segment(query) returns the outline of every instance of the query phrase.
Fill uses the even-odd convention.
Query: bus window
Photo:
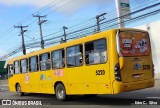
[[[120,51],[120,55],[123,56],[128,56],[126,57],[133,56],[145,56],[150,54],[150,42],[149,37],[147,32],[131,31],[121,31],[119,34],[119,39]]]
[[[75,46],[67,48],[67,65],[68,67],[73,66],[82,66],[83,64],[83,50],[82,45],[79,45]]]
[[[38,70],[38,56],[34,56],[30,58],[29,59],[29,66],[30,72],[37,72]]]
[[[15,61],[14,64],[14,73],[17,74],[18,74],[20,70],[19,67],[19,61]]]
[[[50,70],[51,66],[50,65],[50,53],[46,53],[41,55],[40,56],[40,70],[44,71],[45,70]]]
[[[61,68],[65,67],[65,56],[64,49],[60,50],[54,51],[52,53],[52,61],[53,69]]]
[[[85,56],[86,58],[85,57],[86,64],[94,64],[105,63],[107,61],[106,46],[106,40],[104,39],[99,39],[101,40],[92,41],[94,42],[89,42],[85,44]]]
[[[13,64],[9,64],[11,65],[8,65],[8,73],[9,75],[13,75],[14,73],[13,68]]]
[[[21,72],[21,73],[25,73],[28,72],[28,60],[26,59],[24,59],[20,61],[20,65],[21,69],[20,68]]]

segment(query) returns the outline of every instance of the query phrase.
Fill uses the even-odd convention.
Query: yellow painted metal
[[[65,49],[68,47],[80,44],[84,45],[86,42],[93,41],[99,39],[106,39],[107,53],[106,52],[107,58],[107,62],[103,64],[91,65],[87,65],[83,64],[83,66],[77,67],[58,69],[54,70],[53,69],[46,71],[31,72],[20,74],[15,74],[11,77],[9,79],[8,78],[10,91],[16,92],[15,87],[17,82],[18,83],[20,84],[23,92],[32,93],[40,93],[55,94],[55,85],[58,81],[64,84],[66,91],[67,94],[116,94],[122,92],[128,91],[145,88],[154,86],[154,80],[152,77],[152,70],[144,71],[143,70],[137,71],[132,72],[132,68],[135,63],[131,61],[135,58],[131,57],[121,57],[119,58],[117,51],[116,39],[117,29],[112,29],[114,30],[110,30],[102,32],[78,39],[58,45],[47,48],[34,52],[21,56],[8,60],[8,64],[13,64],[14,61],[19,60],[33,56],[38,55],[49,52],[64,48]],[[114,68],[117,63],[120,63],[122,81],[116,81],[115,76]],[[152,55],[150,54],[149,56],[141,57],[138,58],[143,60],[143,62],[139,62],[143,65],[145,63],[152,65]],[[105,75],[96,75],[96,70],[105,70]],[[142,75],[141,78],[137,79],[133,77],[134,74],[138,74],[140,73]],[[57,76],[56,73],[58,72],[62,72],[62,75]],[[122,29],[125,30],[136,30],[134,29]],[[85,61],[85,57],[83,60]]]

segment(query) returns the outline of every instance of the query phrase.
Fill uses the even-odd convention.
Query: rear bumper
[[[152,79],[142,81],[132,82],[126,83],[115,81],[113,83],[113,88],[112,91],[113,89],[113,94],[117,94],[118,93],[130,91],[142,89],[147,88],[154,87],[155,82],[154,78]]]

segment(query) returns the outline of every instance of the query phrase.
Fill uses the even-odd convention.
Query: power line
[[[42,13],[45,9],[45,11],[50,8],[56,5],[61,2],[63,1],[60,1],[57,3],[54,2],[58,1],[56,0],[55,0],[53,1],[47,5],[45,7],[40,9],[35,12],[36,13],[41,11],[42,10],[43,10]],[[139,3],[136,4],[138,4],[137,8],[136,6],[132,9],[136,8],[134,9],[138,9],[138,6],[142,7],[142,5],[150,4],[150,1],[153,3],[154,2],[159,0],[148,0],[148,1],[143,2],[139,1],[135,1]],[[10,33],[10,30],[12,30],[13,31],[14,30],[12,26],[11,28],[9,28],[9,30],[8,30],[4,33],[1,35],[0,36],[1,37]],[[19,22],[24,22],[22,21],[26,22],[28,20],[26,20],[28,17],[25,19],[24,19],[21,21]],[[115,13],[115,9],[113,12],[113,10],[110,12],[106,12],[109,13]],[[33,16],[29,17],[32,18],[32,17]],[[56,3],[54,4],[52,3]],[[34,20],[33,22],[35,22]],[[142,4],[141,5],[141,3],[142,3]],[[51,5],[52,4],[54,5]],[[108,17],[107,16],[107,18],[108,18]]]
[[[148,14],[142,15],[144,14],[140,15],[138,14],[141,12],[143,12],[149,9],[150,9],[150,7],[145,8],[147,9],[136,11],[135,13],[135,11],[129,14],[134,15],[135,15],[135,14],[140,16],[134,16],[134,18],[133,18],[124,22],[128,23],[133,21],[137,21],[137,19],[143,18],[147,16],[148,18],[149,15],[153,15],[159,12],[159,10],[158,10],[151,12],[146,13]],[[109,28],[111,26],[112,26],[112,27],[117,25],[117,21],[116,23],[117,19],[118,18],[113,18],[115,19],[111,19],[111,20],[100,23],[102,27],[102,24],[104,28],[105,27]],[[83,29],[80,29],[82,30],[72,32],[72,35],[76,36],[75,35],[74,33],[79,32],[81,32],[88,29],[95,27],[97,25],[94,25],[87,28]],[[160,4],[156,5],[152,5],[151,8],[153,8],[158,6]],[[88,31],[90,32],[86,32],[86,34],[89,34],[94,32],[92,31]],[[107,26],[104,24],[109,24],[109,22],[112,22],[110,23],[114,25],[109,25]],[[45,44],[48,45],[51,43],[55,43],[53,41]],[[72,39],[73,37],[72,38],[68,38],[68,39]],[[127,16],[122,16],[124,17],[128,16],[126,15]],[[114,23],[115,21],[115,25]],[[34,45],[36,45],[35,43]],[[32,47],[31,45],[30,47]],[[80,35],[79,36],[80,38]]]
[[[54,2],[58,0],[54,0],[43,8],[42,8],[33,13],[36,13],[42,10],[42,13],[44,10],[46,10],[52,7],[55,6],[64,0],[58,1],[58,3],[53,4]],[[0,35],[0,37],[4,36],[10,33],[11,31],[15,30],[13,29],[13,26],[11,26],[8,30],[6,30],[6,32],[3,33]],[[28,21],[32,18],[32,15],[29,15],[29,16],[19,22],[18,22],[15,25],[19,23],[23,24],[24,21],[25,23]],[[51,5],[52,3],[53,5]],[[48,7],[49,5],[50,7]],[[34,21],[32,23],[36,21]],[[46,9],[46,8],[48,8]],[[50,5],[51,5],[51,6]]]

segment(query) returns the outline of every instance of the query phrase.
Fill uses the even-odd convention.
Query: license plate
[[[132,76],[135,78],[140,78],[142,76],[140,74],[136,74]]]

